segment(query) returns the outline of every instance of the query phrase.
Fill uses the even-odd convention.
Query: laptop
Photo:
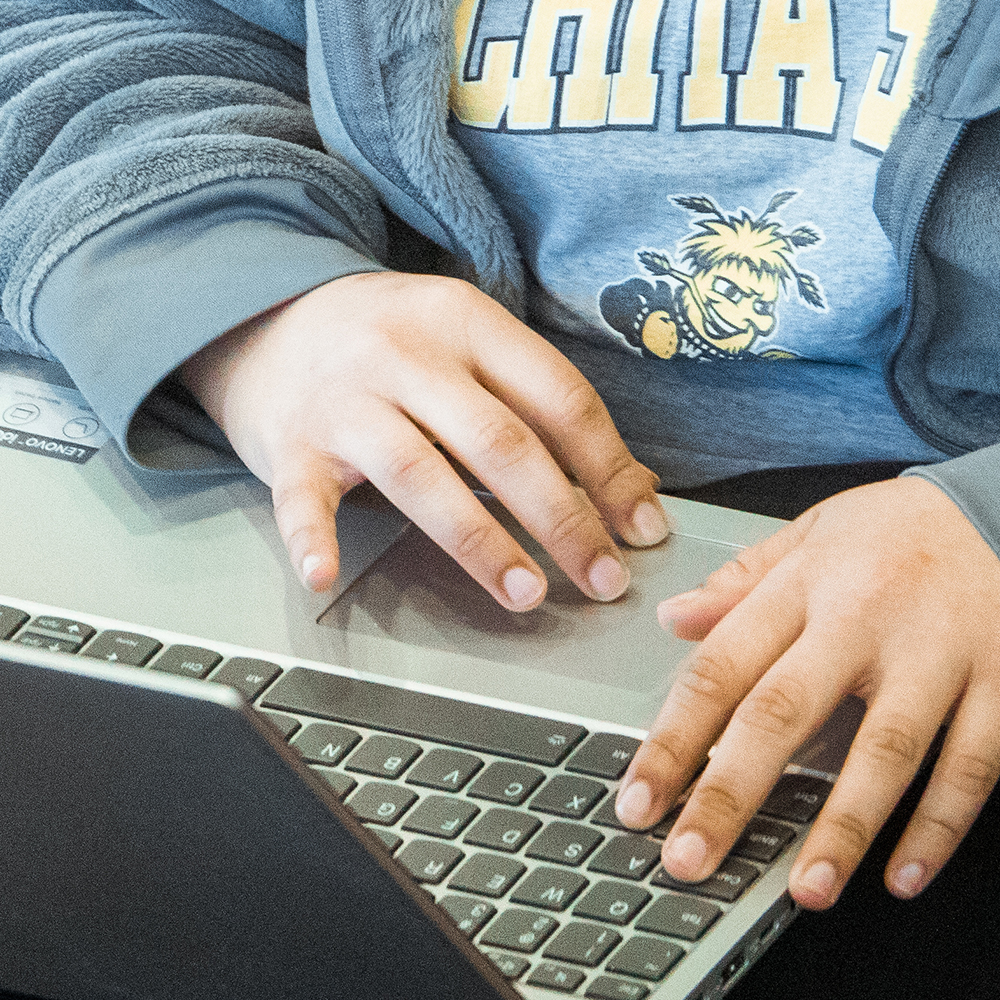
[[[44,998],[176,997],[595,998],[599,1000],[712,1000],[726,993],[796,915],[785,885],[797,850],[844,759],[862,707],[849,700],[803,748],[717,874],[697,886],[675,884],[657,863],[671,816],[646,833],[623,830],[614,817],[615,788],[690,646],[659,630],[653,611],[661,597],[692,588],[740,549],[774,532],[780,521],[663,497],[676,530],[661,547],[627,552],[633,583],[627,595],[609,606],[587,602],[522,532],[551,579],[546,603],[524,616],[501,610],[421,533],[370,490],[348,495],[339,518],[344,574],[334,594],[310,595],[295,579],[272,521],[267,490],[249,478],[212,481],[156,476],[130,466],[58,366],[0,355],[0,699],[0,813],[6,834],[0,843],[0,990]]]

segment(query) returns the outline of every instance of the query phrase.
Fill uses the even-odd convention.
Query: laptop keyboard
[[[619,732],[591,731],[580,725],[292,664],[288,658],[171,640],[152,632],[100,627],[85,619],[0,604],[0,640],[228,685],[240,691],[348,806],[510,980],[564,994],[606,1000],[643,1000],[676,969],[712,926],[801,834],[831,790],[828,781],[811,774],[786,773],[712,878],[696,885],[674,882],[659,864],[660,847],[680,807],[642,834],[622,828],[613,811],[617,784],[640,742]]]

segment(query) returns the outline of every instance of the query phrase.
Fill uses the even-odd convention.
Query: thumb
[[[672,627],[677,638],[693,641],[702,641],[715,625],[755,588],[774,566],[799,544],[811,528],[818,514],[817,508],[812,508],[765,540],[747,549],[708,576],[704,584],[697,589],[668,598],[659,604],[657,614],[661,627],[668,630]]]

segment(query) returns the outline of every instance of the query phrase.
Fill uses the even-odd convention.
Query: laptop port
[[[743,952],[739,951],[731,958],[722,971],[721,976],[721,983],[724,988],[728,984],[747,966],[747,961]]]

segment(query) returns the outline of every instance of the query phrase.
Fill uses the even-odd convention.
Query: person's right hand
[[[563,355],[487,296],[465,282],[447,278],[380,272],[341,277],[252,319],[214,341],[182,366],[184,379],[254,474],[271,486],[277,523],[292,561],[306,585],[318,591],[331,586],[339,570],[334,518],[343,493],[367,478],[486,588],[504,607],[521,612],[543,600],[547,583],[539,567],[489,514],[437,448],[435,442],[493,492],[586,595],[597,600],[613,600],[626,589],[629,575],[609,532],[636,546],[654,544],[667,535],[668,525],[655,493],[655,476],[631,457],[595,390]]]

